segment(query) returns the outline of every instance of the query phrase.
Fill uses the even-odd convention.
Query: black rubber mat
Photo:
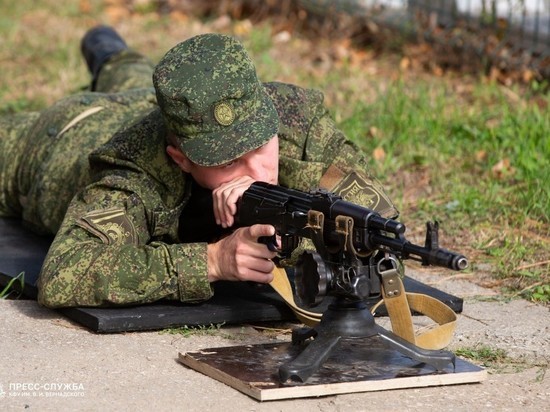
[[[106,333],[132,331],[155,330],[172,327],[248,323],[253,322],[286,321],[295,319],[293,313],[276,293],[267,285],[257,285],[244,282],[217,282],[214,286],[214,298],[199,304],[187,304],[163,301],[153,304],[130,307],[108,308],[72,308],[60,310],[63,314],[95,332]],[[52,239],[38,236],[23,227],[18,220],[12,219],[0,218],[0,288],[5,287],[14,277],[24,273],[24,288],[17,281],[13,285],[13,289],[22,294],[24,298],[36,299],[37,293],[36,284],[41,267]],[[463,300],[405,276],[404,283],[405,289],[409,292],[424,293],[439,299],[456,312],[462,312]],[[367,303],[371,306],[375,301]]]

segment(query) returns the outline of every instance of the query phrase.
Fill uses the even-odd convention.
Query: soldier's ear
[[[166,150],[167,153],[176,164],[186,173],[190,173],[192,167],[192,163],[184,153],[180,149],[175,147],[171,145],[167,145]]]

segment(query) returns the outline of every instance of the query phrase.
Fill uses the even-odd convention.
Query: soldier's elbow
[[[40,275],[38,283],[38,294],[37,299],[39,304],[48,308],[58,308],[74,306],[74,300],[72,299],[71,292],[72,286],[65,282],[60,282],[56,273],[48,273],[43,270]]]

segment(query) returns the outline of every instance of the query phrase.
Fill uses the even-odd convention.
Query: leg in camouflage
[[[100,53],[96,57],[85,56],[94,80],[96,92],[83,93],[62,99],[40,113],[20,114],[0,118],[0,216],[20,216],[35,232],[55,234],[61,222],[67,206],[73,195],[89,181],[87,156],[90,152],[110,139],[117,130],[135,121],[157,105],[152,84],[153,64],[144,57],[120,45],[121,39],[116,41],[113,47],[106,43],[108,38],[102,37]]]
[[[113,28],[106,26],[97,26],[86,33],[81,42],[81,50],[92,77],[91,90],[106,93],[114,93],[132,89],[152,87],[152,75],[154,67],[150,61],[140,54],[130,50],[120,35]]]
[[[153,89],[152,79],[152,75],[154,68],[152,62],[140,54],[130,50],[125,50],[112,57],[103,67],[97,79],[96,88],[96,92],[111,93],[117,93],[135,89],[149,88]]]
[[[23,155],[23,151],[21,149],[24,136],[28,134],[28,130],[34,123],[39,115],[38,111],[30,113],[21,113],[10,115],[5,115],[0,117],[0,216],[5,217],[19,217],[21,214],[21,206],[19,198],[17,171],[19,163]]]
[[[92,81],[91,90],[95,91],[98,76],[104,64],[113,56],[128,48],[126,43],[114,29],[108,26],[100,25],[88,30],[81,42],[81,51],[89,69],[92,75]]]

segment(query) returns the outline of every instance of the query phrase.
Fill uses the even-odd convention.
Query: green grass
[[[431,185],[437,188],[437,193],[431,200],[451,217],[466,217],[472,222],[502,220],[517,226],[522,224],[527,217],[550,224],[550,186],[546,183],[550,177],[550,116],[533,105],[517,108],[503,99],[492,86],[478,86],[482,95],[475,102],[465,103],[445,89],[432,89],[429,84],[406,85],[398,81],[385,93],[380,95],[376,103],[365,105],[358,103],[352,116],[342,123],[342,127],[365,151],[372,147],[382,147],[387,155],[383,163],[375,166],[382,176],[395,175],[401,170],[425,167],[429,169]],[[368,140],[359,134],[373,126],[381,131],[380,137]],[[486,100],[492,101],[491,106],[485,104]],[[545,101],[550,105],[548,96]]]
[[[438,77],[419,70],[400,70],[400,53],[376,54],[369,50],[351,51],[339,59],[333,58],[338,45],[321,39],[313,44],[295,32],[288,41],[280,43],[272,37],[277,31],[268,21],[251,27],[234,21],[223,32],[239,35],[257,63],[258,74],[263,81],[280,80],[320,89],[325,93],[325,101],[342,130],[368,154],[382,153],[386,156],[372,156],[371,166],[374,174],[384,183],[401,212],[401,219],[415,242],[421,242],[425,220],[440,220],[442,246],[465,253],[471,260],[474,274],[483,266],[508,294],[542,302],[548,301],[550,296],[550,169],[550,97],[545,82],[505,87],[482,78],[450,73]],[[44,108],[58,99],[82,88],[90,80],[78,48],[85,29],[101,22],[114,25],[133,46],[156,61],[170,48],[187,37],[209,31],[216,17],[210,15],[207,20],[190,17],[186,21],[172,20],[169,15],[156,13],[155,2],[140,2],[136,13],[120,19],[102,0],[90,0],[90,10],[80,11],[76,3],[64,6],[53,0],[22,0],[6,4],[0,17],[0,57],[3,72],[0,78],[0,114]]]
[[[513,359],[502,349],[494,348],[487,345],[479,344],[472,347],[465,347],[459,348],[454,351],[457,356],[467,359],[477,364],[487,368],[493,373],[516,373],[522,370],[533,367],[538,367],[537,376],[534,382],[542,382],[548,367],[547,363],[518,359]]]
[[[21,293],[16,291],[17,288],[20,291],[22,291],[24,287],[24,272],[22,272],[10,280],[6,286],[0,291],[0,299],[6,299],[11,298],[13,293]]]
[[[472,347],[460,348],[454,351],[456,355],[473,361],[484,366],[488,367],[492,366],[496,364],[501,364],[507,362],[508,358],[506,353],[504,350],[491,348],[490,346],[484,345],[479,345]]]
[[[198,336],[207,336],[219,334],[223,325],[223,323],[219,324],[211,324],[207,326],[202,325],[200,326],[185,326],[165,329],[159,332],[160,334],[179,335],[183,337]]]

